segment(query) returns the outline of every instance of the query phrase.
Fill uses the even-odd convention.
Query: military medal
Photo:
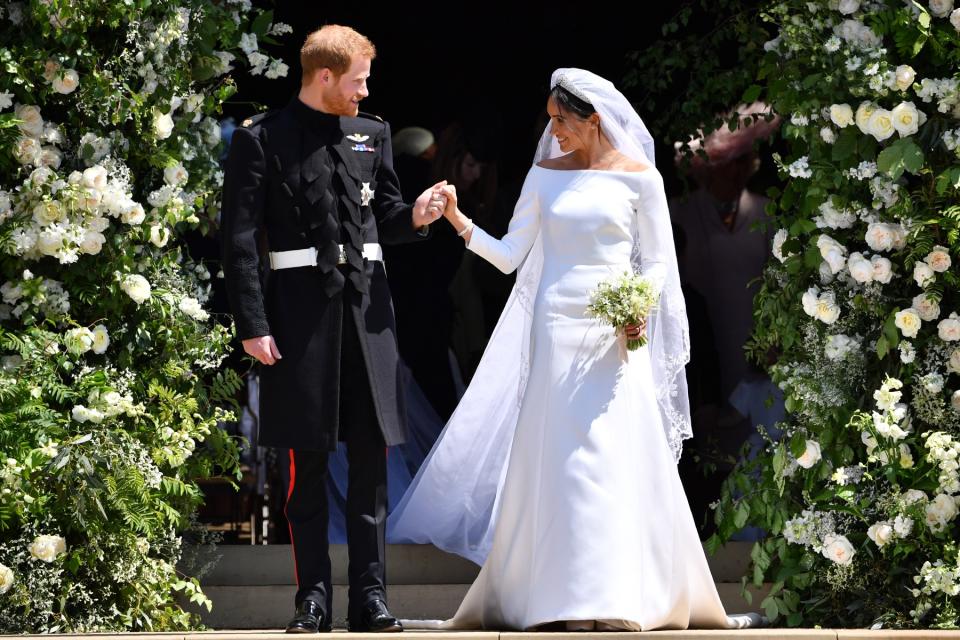
[[[373,198],[376,192],[370,188],[370,182],[362,182],[362,188],[360,193],[361,199],[361,206],[367,206]]]
[[[359,143],[364,142],[369,139],[369,135],[362,135],[359,133],[355,133],[346,136],[346,138],[354,142]]]
[[[358,143],[353,146],[351,150],[358,152],[374,152],[377,150],[374,148],[362,143]]]

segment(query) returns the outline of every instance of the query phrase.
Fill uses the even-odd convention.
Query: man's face
[[[363,57],[354,57],[348,70],[338,77],[325,69],[320,72],[325,75],[323,79],[323,99],[326,110],[334,115],[355,116],[359,113],[359,102],[368,96],[367,81],[370,76],[371,59]]]

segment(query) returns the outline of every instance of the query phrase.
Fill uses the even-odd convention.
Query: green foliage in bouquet
[[[597,287],[590,295],[590,301],[587,308],[587,314],[616,329],[618,333],[629,325],[636,325],[647,319],[659,301],[659,292],[654,283],[648,278],[629,271],[598,283]],[[645,333],[638,338],[627,339],[626,343],[628,350],[635,350],[647,344],[647,337]]]
[[[763,2],[737,14],[749,25],[736,32],[740,54],[728,74],[714,67],[710,83],[725,82],[742,103],[765,99],[783,119],[784,157],[775,157],[784,185],[771,191],[770,211],[778,230],[755,308],[755,333],[747,348],[758,362],[776,360],[767,370],[783,392],[789,419],[778,426],[784,434],[751,459],[742,461],[726,483],[716,513],[718,532],[708,543],[716,548],[747,524],[763,529],[765,536],[753,549],[751,574],[743,582],[773,584],[762,606],[775,623],[794,625],[917,627],[957,627],[960,621],[960,559],[957,546],[960,493],[960,278],[955,264],[960,246],[960,13],[951,0],[824,0]],[[694,86],[686,94],[689,101],[672,131],[710,130],[712,114],[722,110]],[[657,56],[657,46],[643,55]]]
[[[202,496],[195,480],[213,475],[238,476],[238,443],[217,426],[232,418],[229,408],[241,382],[233,371],[219,371],[232,333],[203,310],[212,278],[206,266],[192,262],[175,238],[189,229],[206,229],[216,219],[222,175],[218,162],[221,145],[217,113],[236,87],[226,74],[242,58],[253,74],[285,75],[286,65],[259,52],[259,42],[290,30],[244,0],[39,0],[0,4],[0,488],[0,633],[185,629],[196,623],[177,603],[183,599],[209,605],[194,579],[177,573],[181,539]]]

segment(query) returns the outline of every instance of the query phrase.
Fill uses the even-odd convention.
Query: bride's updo
[[[582,120],[587,119],[596,112],[594,106],[587,101],[575,95],[570,91],[558,83],[552,89],[550,94],[560,109],[567,112],[573,113]]]

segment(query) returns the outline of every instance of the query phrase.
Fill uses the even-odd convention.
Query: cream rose
[[[960,33],[960,9],[956,9],[951,12],[949,17],[949,21],[958,33]]]
[[[951,406],[955,411],[960,412],[960,390],[958,390],[953,392],[951,396]]]
[[[852,108],[849,104],[844,103],[840,104],[832,104],[829,111],[831,120],[837,127],[844,128],[857,122]]]
[[[17,119],[21,121],[18,125],[21,132],[30,137],[35,138],[39,138],[43,134],[44,126],[44,122],[39,107],[35,105],[18,105],[14,112]]]
[[[146,214],[143,207],[138,203],[133,203],[121,213],[121,221],[126,224],[135,225],[141,224],[145,219]]]
[[[855,122],[859,129],[865,134],[869,134],[868,124],[874,112],[878,110],[878,106],[874,102],[865,101],[860,104],[857,109],[855,115]]]
[[[867,533],[868,538],[881,548],[894,539],[894,530],[889,522],[880,522],[872,525],[868,528]]]
[[[936,320],[940,314],[940,307],[937,301],[925,293],[923,293],[913,298],[912,303],[912,307],[918,314],[923,321],[928,322]]]
[[[867,133],[872,136],[878,141],[884,141],[891,137],[896,130],[894,119],[892,112],[884,109],[876,109],[871,115],[867,123]]]
[[[906,309],[895,314],[895,323],[904,337],[915,338],[922,325],[921,319],[917,312],[913,309]]]
[[[175,186],[185,183],[189,179],[189,174],[181,163],[177,163],[176,165],[168,167],[164,170],[164,180],[168,185]]]
[[[870,282],[873,280],[874,271],[872,262],[864,257],[860,252],[855,252],[850,254],[848,261],[848,267],[852,278],[857,282],[862,284]]]
[[[164,247],[167,243],[170,237],[169,229],[163,225],[152,225],[150,229],[150,242],[159,247]]]
[[[848,539],[842,535],[828,534],[824,539],[823,549],[822,552],[823,556],[839,565],[850,565],[856,552]]]
[[[105,236],[101,233],[92,229],[88,229],[85,233],[80,243],[80,248],[83,253],[90,255],[97,255],[101,250],[103,245],[106,241]]]
[[[47,535],[38,535],[29,546],[29,551],[34,558],[44,562],[51,563],[59,556],[66,552],[66,543],[65,539],[59,536]]]
[[[860,0],[840,0],[838,7],[837,7],[839,12],[845,15],[849,15],[855,13],[860,7]]]
[[[953,350],[948,361],[947,366],[949,372],[954,373],[960,373],[960,348]]]
[[[121,282],[121,289],[139,305],[151,297],[151,287],[149,282],[142,275],[136,274],[128,274]]]
[[[55,91],[61,94],[67,95],[76,90],[80,83],[79,76],[76,70],[70,69],[58,75],[52,80],[52,85]]]
[[[170,114],[157,113],[154,115],[153,126],[157,139],[164,139],[169,138],[172,133],[174,127],[174,123]]]
[[[56,222],[62,219],[64,215],[59,202],[55,201],[43,201],[34,206],[33,213],[33,220],[42,226],[48,225]]]
[[[811,440],[807,440],[805,451],[797,460],[797,464],[804,469],[809,469],[822,459],[821,448],[818,442]]]
[[[891,280],[893,275],[891,261],[884,257],[875,255],[871,257],[871,262],[873,269],[873,280],[887,285]]]
[[[891,113],[894,128],[902,138],[917,133],[921,118],[920,114],[915,105],[911,102],[903,102],[895,107]]]
[[[956,313],[951,313],[950,317],[940,321],[938,325],[938,332],[940,339],[946,342],[951,342],[960,340],[960,320]]]
[[[15,577],[12,569],[0,563],[0,595],[6,594],[12,587],[15,582]]]
[[[826,324],[833,324],[839,317],[840,313],[840,309],[835,300],[834,292],[828,292],[821,295],[818,300],[816,306],[816,312],[815,317]]]
[[[42,146],[37,139],[29,137],[21,137],[17,142],[14,150],[14,154],[20,164],[27,165],[39,165],[42,155]]]
[[[926,263],[918,262],[915,265],[913,277],[917,284],[921,287],[925,287],[935,281],[935,272]]]
[[[924,262],[934,271],[938,273],[942,273],[948,270],[952,264],[949,250],[945,247],[938,245],[924,258]]]
[[[894,226],[889,224],[878,222],[871,222],[868,227],[865,237],[865,241],[872,251],[888,251],[894,248],[896,240]]]
[[[931,14],[939,18],[945,17],[949,15],[953,9],[954,0],[930,0],[929,5]]]
[[[914,69],[908,65],[899,65],[895,71],[895,81],[897,89],[903,91],[909,88],[913,84],[916,74]]]
[[[106,326],[102,324],[95,327],[92,331],[92,349],[94,353],[99,354],[105,353],[110,344],[110,340],[108,330]]]

